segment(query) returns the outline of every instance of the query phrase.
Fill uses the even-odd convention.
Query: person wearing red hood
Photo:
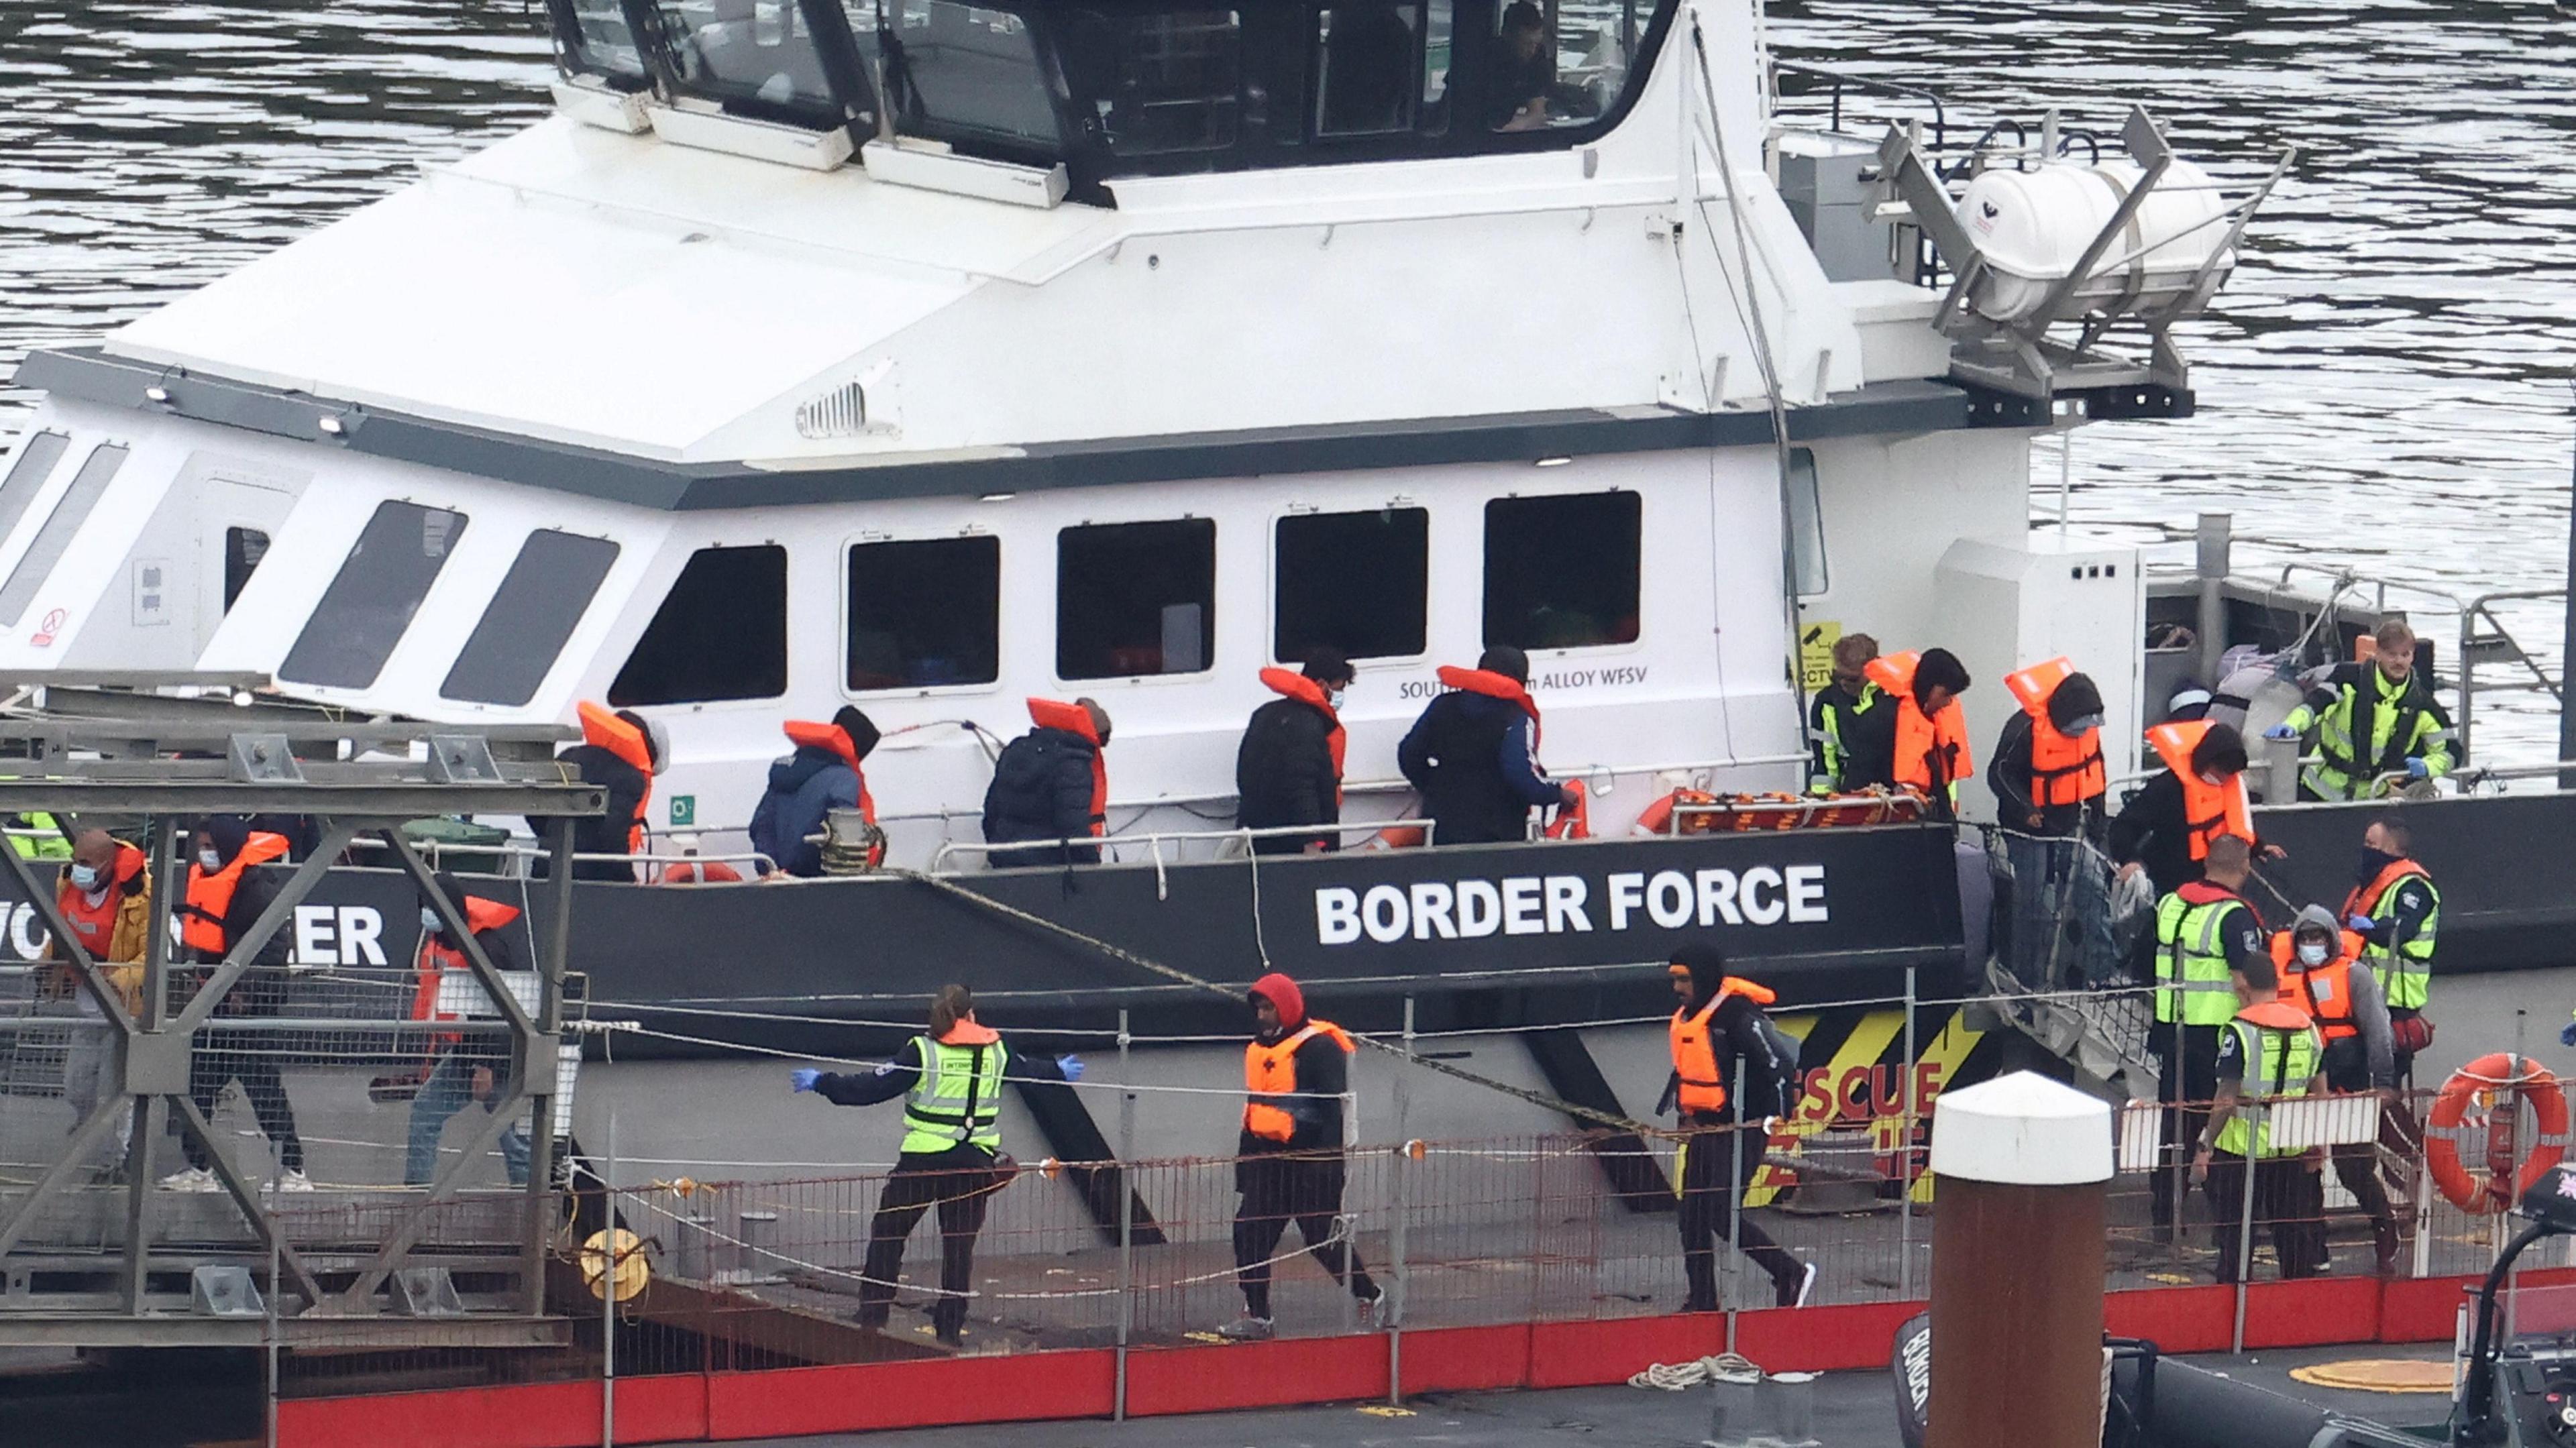
[[[1245,1314],[1217,1331],[1235,1341],[1267,1340],[1274,1335],[1271,1296],[1272,1262],[1289,1223],[1295,1222],[1305,1249],[1346,1286],[1372,1320],[1381,1295],[1343,1229],[1341,1207],[1345,1178],[1343,1095],[1348,1091],[1348,1060],[1355,1043],[1339,1026],[1308,1017],[1300,988],[1286,975],[1274,972],[1259,979],[1249,990],[1257,1031],[1246,1052],[1247,1099],[1236,1170],[1239,1201],[1232,1238]]]
[[[1250,830],[1339,823],[1346,734],[1338,715],[1339,702],[1356,673],[1340,651],[1319,647],[1308,654],[1301,673],[1270,667],[1259,671],[1262,684],[1282,696],[1260,707],[1251,717],[1237,753],[1238,825]],[[1338,849],[1338,835],[1326,832],[1313,836],[1271,835],[1255,837],[1251,845],[1256,854],[1322,853]]]
[[[1420,795],[1424,812],[1436,822],[1433,844],[1516,842],[1526,839],[1531,808],[1577,808],[1579,792],[1549,780],[1538,764],[1540,711],[1527,692],[1528,660],[1523,650],[1505,645],[1487,647],[1474,671],[1442,666],[1436,673],[1447,690],[1432,700],[1398,747],[1399,768]]]
[[[999,752],[983,806],[982,827],[987,844],[1067,840],[1104,834],[1107,785],[1103,753],[1112,733],[1107,711],[1087,696],[1068,703],[1034,697],[1026,701],[1034,726]],[[1097,845],[1052,845],[988,852],[987,863],[995,868],[1098,863],[1100,855]]]
[[[1772,1047],[1762,1025],[1762,1007],[1777,999],[1774,991],[1726,973],[1723,953],[1713,942],[1688,942],[1671,951],[1668,968],[1678,1005],[1669,1027],[1673,1070],[1657,1112],[1676,1109],[1684,1136],[1679,1153],[1678,1216],[1688,1289],[1684,1312],[1719,1311],[1715,1250],[1732,1229],[1737,1247],[1772,1278],[1778,1307],[1805,1307],[1817,1276],[1814,1264],[1800,1263],[1749,1217],[1731,1210],[1758,1168],[1769,1137],[1760,1119],[1785,1114],[1794,1102],[1780,1102]],[[1750,1101],[1735,1099],[1739,1083]]]
[[[941,1235],[941,1284],[930,1315],[939,1341],[960,1347],[972,1279],[972,1251],[992,1194],[1009,1181],[1012,1169],[1000,1152],[999,1108],[1004,1082],[1079,1082],[1085,1070],[1078,1056],[1026,1057],[1014,1054],[998,1032],[977,1022],[970,988],[953,983],[942,988],[930,1003],[927,1034],[915,1037],[869,1074],[843,1074],[802,1067],[790,1072],[792,1091],[816,1093],[836,1105],[863,1106],[905,1097],[905,1132],[895,1169],[884,1185],[870,1230],[856,1321],[878,1331],[886,1326],[898,1284],[906,1239],[924,1214],[936,1207]]]

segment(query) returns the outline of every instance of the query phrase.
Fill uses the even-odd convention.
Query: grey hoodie
[[[2369,1086],[2374,1089],[2392,1087],[2395,1082],[2394,1048],[2389,1015],[2378,979],[2368,967],[2357,962],[2343,974],[2351,997],[2351,1014],[2366,1060]],[[2292,928],[2294,933],[2305,926],[2330,931],[2339,942],[2343,925],[2325,906],[2312,904],[2299,911]],[[2332,1079],[2340,1075],[2349,1080],[2348,1056],[2343,1062],[2328,1060],[2329,1083],[2340,1089],[2353,1089]],[[2329,1058],[2340,1055],[2329,1046]],[[2298,967],[2294,954],[2291,968]],[[2342,1063],[2344,1070],[2333,1069]]]

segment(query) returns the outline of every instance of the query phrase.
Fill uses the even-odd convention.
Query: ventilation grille
[[[847,438],[862,435],[868,427],[866,395],[862,384],[853,381],[799,404],[795,417],[795,427],[800,436],[809,439]]]

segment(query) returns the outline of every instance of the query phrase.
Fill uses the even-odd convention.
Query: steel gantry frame
[[[302,1297],[301,1319],[375,1317],[375,1293],[411,1251],[499,1133],[524,1118],[532,1122],[521,1279],[527,1317],[543,1316],[545,1248],[552,1231],[554,1112],[573,881],[572,820],[602,812],[605,792],[544,764],[506,777],[481,737],[420,730],[424,759],[381,763],[296,758],[283,735],[222,735],[211,721],[34,718],[0,719],[0,747],[14,747],[23,776],[0,778],[0,812],[149,817],[149,865],[162,892],[149,919],[140,1013],[130,1013],[19,851],[0,846],[0,868],[51,934],[77,986],[97,1007],[115,1037],[94,1108],[76,1126],[63,1152],[0,1223],[0,1260],[16,1249],[122,1114],[133,1122],[126,1163],[122,1314],[85,1314],[107,1322],[145,1317],[156,1197],[148,1157],[171,1115],[199,1145],[265,1254]],[[191,1048],[219,1004],[353,841],[376,834],[442,921],[512,1040],[510,1082],[462,1151],[449,1159],[345,1289],[328,1294],[238,1170],[188,1093]],[[181,1009],[171,1010],[172,927],[169,884],[182,878],[177,822],[214,814],[288,813],[318,820],[324,838]],[[533,1011],[493,963],[401,828],[427,815],[519,814],[545,827],[549,914],[537,939]],[[385,734],[383,726],[355,720],[345,728],[298,726],[298,743],[337,732],[357,754]],[[140,750],[225,748],[224,759],[136,758]],[[0,1342],[11,1340],[10,1313],[0,1312]],[[347,1022],[377,1032],[406,1022]],[[63,1340],[59,1318],[38,1335]],[[227,1031],[259,1023],[226,1020]]]

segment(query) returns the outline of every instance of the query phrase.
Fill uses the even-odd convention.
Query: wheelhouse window
[[[102,445],[93,449],[61,496],[0,589],[0,626],[13,626],[20,621],[34,595],[60,559],[125,460],[129,450],[118,445]]]
[[[1490,130],[1505,133],[1587,126],[1613,111],[1627,87],[1629,60],[1638,42],[1638,16],[1635,4],[1565,9],[1554,0],[1515,0],[1496,9],[1487,111]]]
[[[730,113],[825,128],[842,123],[843,109],[831,86],[820,47],[797,0],[656,0],[663,33],[663,56],[676,92],[716,103]]]
[[[1064,145],[1058,102],[1059,88],[1051,80],[1028,21],[1016,13],[943,0],[843,0],[849,29],[872,76],[880,73],[897,129],[905,134],[943,140],[997,142],[1014,153],[1037,153],[1051,161]]]
[[[1536,650],[1632,643],[1639,637],[1640,563],[1640,495],[1630,490],[1605,493],[1496,499],[1486,505],[1483,642]]]
[[[1429,42],[1425,5],[1367,2],[1324,6],[1316,11],[1312,96],[1314,134],[1320,138],[1383,135],[1414,130],[1419,124],[1436,131],[1445,117],[1438,108],[1446,86],[1449,8],[1445,0],[1436,7],[1440,45],[1436,60]]]
[[[270,537],[266,532],[242,526],[226,528],[224,550],[223,608],[228,613],[264,559],[270,545]]]
[[[1829,573],[1816,460],[1812,449],[1796,448],[1790,454],[1788,509],[1791,538],[1791,556],[1795,574],[1795,592],[1802,597],[1821,595],[1829,590]]]
[[[784,694],[787,681],[787,555],[783,546],[705,547],[692,555],[609,689],[609,702],[618,707],[769,698]]]
[[[399,501],[380,503],[278,669],[280,679],[323,687],[370,689],[466,530],[467,514]]]
[[[59,432],[45,431],[32,434],[25,439],[4,480],[0,480],[0,542],[4,542],[13,532],[67,450],[69,443],[68,435]]]
[[[1092,112],[1113,154],[1139,156],[1228,149],[1238,143],[1245,97],[1242,14],[1232,9],[1111,10],[1075,10],[1068,21],[1068,56],[1080,55]]]
[[[1058,534],[1057,675],[1069,680],[1201,672],[1212,666],[1216,524],[1207,518],[1071,527]]]
[[[559,57],[567,71],[606,79],[623,90],[641,89],[648,81],[647,63],[621,0],[550,0]]]
[[[1276,531],[1273,659],[1294,664],[1318,646],[1333,647],[1353,659],[1414,656],[1425,652],[1427,632],[1427,509],[1390,508],[1370,511],[1307,514],[1281,518]]]
[[[518,707],[531,701],[622,550],[614,540],[539,529],[529,535],[441,685],[441,698]]]
[[[853,692],[993,683],[998,677],[1000,546],[997,538],[987,535],[943,539],[867,542],[848,549],[847,686]]]

